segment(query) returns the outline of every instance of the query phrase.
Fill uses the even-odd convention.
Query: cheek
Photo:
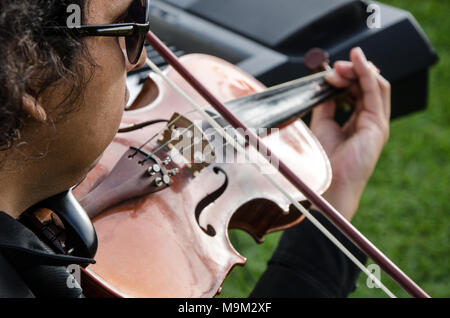
[[[84,131],[82,138],[88,142],[92,152],[96,155],[95,159],[102,153],[112,140],[117,132],[124,111],[126,100],[126,85],[124,76],[119,76],[113,81],[111,76],[107,81],[101,81],[102,85],[97,88],[95,86],[90,88],[85,100],[86,112],[84,118]]]
[[[109,143],[117,131],[125,107],[126,87],[126,67],[123,54],[117,38],[108,38],[96,38],[97,42],[93,49],[91,54],[97,64],[92,79],[86,88],[84,102],[87,107],[94,132],[103,136],[107,139]]]
[[[124,93],[120,94],[111,91],[109,94],[100,94],[82,106],[83,108],[70,115],[70,119],[57,127],[59,138],[56,149],[59,154],[59,166],[62,170],[59,174],[66,175],[70,175],[71,180],[78,180],[84,176],[112,141],[119,127],[124,109]]]
[[[97,42],[97,49],[90,54],[97,64],[93,74],[84,91],[83,105],[78,106],[78,111],[71,115],[69,122],[62,128],[67,132],[66,136],[70,143],[70,158],[66,158],[73,172],[83,174],[103,152],[113,139],[118,129],[124,111],[126,100],[126,72],[123,55],[116,39],[107,38]]]

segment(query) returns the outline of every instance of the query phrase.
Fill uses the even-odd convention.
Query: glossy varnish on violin
[[[231,246],[227,233],[228,228],[239,228],[247,231],[260,243],[267,233],[288,228],[300,222],[303,217],[272,185],[249,164],[229,164],[213,163],[195,177],[183,168],[180,174],[174,177],[172,185],[165,190],[122,203],[105,211],[93,220],[98,235],[99,245],[96,257],[97,264],[86,268],[85,286],[96,286],[112,295],[126,297],[212,297],[217,293],[224,279],[235,264],[245,264],[245,259]],[[323,149],[300,119],[284,124],[280,129],[279,139],[273,134],[264,138],[265,143],[282,156],[293,170],[316,192],[323,193],[331,183],[331,168]],[[232,65],[217,58],[203,55],[191,55],[181,58],[182,63],[224,102],[266,90],[262,84]],[[96,167],[74,192],[80,200],[104,178],[129,148],[139,146],[164,127],[164,123],[123,134],[118,134]],[[175,112],[184,114],[193,109],[156,75],[151,74],[159,96],[148,106],[125,113],[122,123],[123,127],[158,118],[170,119]],[[207,108],[205,101],[186,84],[170,66],[165,72],[167,76],[184,89],[200,104]],[[225,180],[229,182],[223,194],[201,211],[198,225],[195,213],[197,205],[209,194],[224,186]],[[295,188],[280,175],[275,175],[277,179],[290,194],[300,201],[306,200]],[[157,142],[153,141],[142,149],[148,153],[157,148]],[[201,119],[200,114],[192,113],[185,116],[192,120]],[[209,224],[214,230],[214,235],[204,233]],[[163,160],[167,153],[163,151],[156,154]],[[174,162],[169,168],[177,167]],[[220,168],[223,173],[214,168]]]

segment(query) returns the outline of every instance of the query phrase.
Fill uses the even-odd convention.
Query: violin
[[[243,229],[261,243],[266,234],[291,227],[303,220],[303,215],[291,205],[289,201],[274,191],[271,185],[228,145],[221,154],[223,143],[212,143],[202,128],[202,119],[197,113],[189,113],[192,108],[153,72],[150,76],[159,93],[152,103],[142,108],[126,112],[122,122],[121,131],[106,151],[97,166],[74,192],[93,221],[99,240],[99,246],[96,256],[96,264],[86,269],[86,276],[95,281],[110,293],[125,297],[213,297],[234,265],[244,265],[245,260],[232,246],[228,237],[228,229]],[[196,54],[182,57],[180,62],[252,127],[279,128],[279,135],[269,134],[263,138],[266,143],[288,157],[289,162],[315,191],[323,193],[331,183],[331,168],[323,149],[301,119],[293,120],[294,116],[310,106],[296,102],[303,98],[314,104],[323,100],[330,92],[323,88],[323,75],[268,90],[252,77],[225,61],[211,56]],[[214,148],[215,158],[209,161],[196,160],[194,151],[181,151],[192,143],[196,137],[203,140],[200,149]],[[165,75],[177,83],[206,109],[211,108],[180,76],[172,67],[164,71]],[[307,200],[281,176],[277,176],[278,181],[301,203]],[[133,127],[144,121],[159,118],[168,120],[128,132],[126,127]],[[171,138],[173,134],[184,135],[183,139]],[[152,141],[141,147],[149,138],[156,135]],[[140,165],[148,155],[152,157]],[[252,156],[262,156],[255,151]],[[225,127],[229,124],[224,121],[221,125]],[[135,199],[122,202],[131,197]]]
[[[82,183],[73,190],[73,194],[93,223],[96,234],[94,239],[92,230],[76,231],[66,238],[78,243],[71,250],[95,255],[96,264],[83,269],[82,285],[86,296],[141,297],[213,297],[218,293],[225,278],[235,265],[245,265],[245,258],[234,249],[228,237],[228,229],[246,230],[257,242],[262,243],[265,235],[297,225],[308,215],[307,209],[312,202],[341,230],[414,296],[427,297],[425,293],[324,201],[321,197],[331,183],[332,173],[326,153],[300,117],[313,107],[343,92],[326,84],[324,72],[268,89],[254,78],[231,64],[218,58],[200,54],[188,55],[178,59],[150,32],[146,40],[172,65],[163,71],[150,73],[145,94],[137,98],[143,106],[126,111],[119,131],[99,162]],[[71,227],[75,222],[59,209],[65,227]],[[244,135],[226,132],[229,128],[244,129]],[[262,132],[247,127],[265,128]],[[71,244],[61,247],[66,253]],[[227,134],[209,134],[218,130]],[[173,86],[185,93],[174,91]]]

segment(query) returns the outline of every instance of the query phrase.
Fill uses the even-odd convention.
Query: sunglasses
[[[48,27],[51,29],[59,33],[64,32],[72,32],[79,36],[96,36],[119,37],[125,37],[125,42],[128,61],[132,64],[136,64],[139,60],[141,56],[145,42],[145,38],[150,28],[150,0],[133,0],[126,14],[123,19],[124,23],[99,25],[87,25],[76,27],[60,26]]]

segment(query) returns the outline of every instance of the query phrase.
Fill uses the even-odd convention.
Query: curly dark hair
[[[86,83],[81,71],[80,52],[86,52],[82,39],[70,34],[62,36],[55,36],[47,27],[51,25],[65,25],[68,16],[67,11],[68,5],[73,4],[79,5],[83,13],[88,0],[30,0],[26,1],[10,0],[0,0],[0,151],[10,148],[18,138],[20,129],[24,121],[22,110],[23,106],[23,95],[28,94],[38,99],[45,91],[62,78],[68,79],[74,84],[72,89],[62,104],[73,104],[81,96],[82,86]]]

